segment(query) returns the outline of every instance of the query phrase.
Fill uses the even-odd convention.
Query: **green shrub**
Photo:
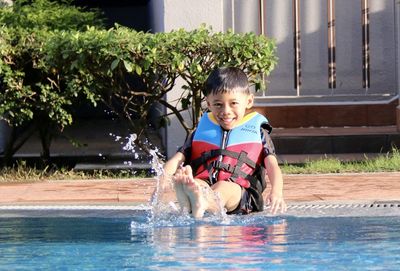
[[[12,130],[11,140],[6,148],[4,161],[8,163],[13,155],[35,131],[38,131],[41,138],[43,159],[48,160],[50,156],[50,143],[53,135],[72,123],[72,118],[70,106],[79,96],[76,92],[70,93],[64,91],[59,75],[50,72],[49,67],[43,65],[42,59],[46,56],[46,52],[41,49],[54,33],[55,30],[69,29],[84,30],[90,25],[97,25],[101,26],[102,20],[97,18],[98,12],[84,12],[79,8],[45,0],[30,1],[16,1],[13,5],[0,8],[0,48],[1,52],[0,59],[0,115],[3,120],[7,121]]]
[[[150,108],[156,103],[163,105],[175,115],[188,133],[195,127],[202,111],[201,104],[202,100],[201,91],[204,81],[214,67],[230,65],[241,67],[246,72],[257,89],[263,88],[262,75],[270,73],[276,63],[275,44],[267,38],[250,33],[246,34],[222,33],[213,33],[210,29],[202,28],[191,31],[179,30],[168,33],[158,33],[154,34],[139,32],[123,27],[117,27],[109,30],[99,30],[92,28],[84,32],[74,31],[62,32],[56,35],[49,41],[44,49],[47,53],[47,61],[66,78],[68,87],[79,90],[94,100],[99,98],[120,116],[129,120],[134,131],[140,135],[143,131],[148,122],[146,118]],[[180,97],[178,101],[166,101],[165,96],[173,87],[178,76],[184,80]],[[192,108],[193,123],[189,124],[184,121],[179,104],[183,110]]]
[[[13,5],[0,8],[0,25],[4,25],[17,31],[17,32],[24,28],[27,32],[38,29],[45,30],[67,30],[74,29],[84,31],[87,26],[101,26],[104,24],[104,20],[100,11],[95,9],[89,10],[81,7],[73,6],[71,1],[63,0],[65,1],[35,0],[15,0]]]

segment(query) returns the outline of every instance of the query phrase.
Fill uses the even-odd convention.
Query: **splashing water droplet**
[[[147,139],[139,141],[137,134],[130,134],[125,137],[118,136],[114,134],[110,133],[110,136],[113,136],[115,141],[121,141],[122,149],[125,151],[130,152],[135,160],[143,159],[145,157],[144,152],[148,154],[149,162],[151,166],[151,171],[154,175],[154,178],[156,182],[154,191],[149,203],[150,207],[150,212],[147,223],[152,224],[160,220],[162,221],[165,216],[176,215],[182,215],[177,205],[171,201],[165,202],[164,197],[167,188],[173,189],[173,183],[172,176],[168,176],[164,171],[164,156],[158,148]],[[124,165],[132,166],[134,162],[130,161],[124,161]],[[142,149],[143,146],[146,149]]]

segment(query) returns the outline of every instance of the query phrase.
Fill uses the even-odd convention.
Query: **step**
[[[398,95],[395,96],[381,96],[383,97],[368,96],[363,98],[345,96],[341,97],[316,97],[312,98],[308,97],[295,97],[291,99],[285,98],[274,98],[273,101],[266,100],[263,102],[259,99],[254,109],[267,117],[274,127],[282,127],[286,128],[295,127],[314,127],[329,126],[333,127],[356,126],[374,126],[397,125],[396,111],[399,104]],[[369,102],[366,98],[370,98]]]
[[[271,136],[275,146],[277,154],[284,155],[301,155],[305,154],[310,155],[333,154],[346,154],[357,153],[361,154],[368,153],[385,153],[390,151],[395,147],[400,148],[400,133],[395,126],[371,126],[367,127],[324,127],[296,128],[274,129]]]

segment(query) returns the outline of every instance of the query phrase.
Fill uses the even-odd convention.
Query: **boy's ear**
[[[246,109],[249,109],[253,107],[254,101],[254,96],[255,95],[251,94],[249,95],[248,96],[248,97]]]
[[[207,108],[209,109],[210,107],[210,103],[208,99],[208,97],[206,97]]]

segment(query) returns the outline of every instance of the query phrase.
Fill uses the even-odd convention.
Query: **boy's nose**
[[[231,110],[229,106],[223,106],[221,109],[222,112],[225,113],[229,113]]]

